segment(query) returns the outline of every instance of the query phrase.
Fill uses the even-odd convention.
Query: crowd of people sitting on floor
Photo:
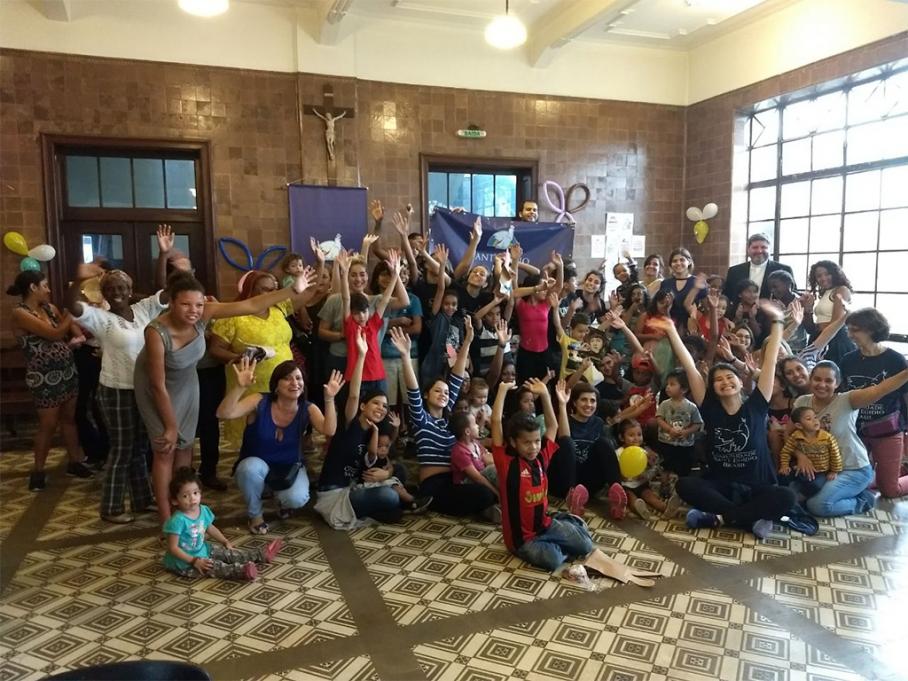
[[[48,448],[59,426],[69,458],[66,474],[86,478],[103,468],[100,516],[110,523],[130,523],[141,513],[158,513],[167,542],[166,567],[174,572],[248,579],[281,548],[279,539],[255,551],[235,549],[213,525],[213,513],[201,503],[201,488],[220,492],[228,486],[217,476],[221,431],[238,454],[232,472],[244,499],[251,534],[270,533],[263,506],[270,499],[283,519],[315,498],[314,509],[333,529],[351,529],[367,522],[395,523],[405,514],[430,511],[500,523],[506,547],[530,564],[550,570],[593,549],[583,513],[592,495],[615,521],[630,511],[645,520],[675,517],[684,507],[690,528],[736,527],[764,539],[781,520],[809,533],[813,518],[867,513],[878,498],[908,494],[908,477],[904,468],[908,365],[902,355],[885,345],[890,325],[875,308],[850,310],[851,286],[838,264],[824,260],[811,265],[807,291],[800,291],[789,268],[769,259],[769,240],[760,234],[749,237],[748,262],[731,268],[726,277],[699,272],[687,248],[649,257],[640,270],[628,254],[608,265],[618,287],[606,292],[604,268],[583,274],[557,252],[539,269],[526,262],[517,241],[495,255],[492,268],[474,264],[483,224],[477,216],[465,255],[452,264],[447,245],[410,232],[407,211],[400,211],[379,242],[384,210],[373,201],[374,224],[358,253],[342,251],[330,262],[313,239],[311,255],[287,254],[278,273],[252,270],[242,278],[236,300],[222,303],[206,296],[168,226],[158,227],[160,291],[137,300],[130,275],[100,262],[81,264],[59,311],[42,272],[21,272],[7,293],[22,298],[12,316],[39,418],[29,489],[45,489]],[[315,445],[324,451],[314,492],[310,482]],[[631,477],[622,462],[643,451],[646,459]],[[548,496],[564,499],[567,512],[549,513]],[[198,474],[191,467],[195,437],[201,441]],[[408,475],[407,459],[416,459],[417,480]],[[206,535],[225,545],[209,549]]]

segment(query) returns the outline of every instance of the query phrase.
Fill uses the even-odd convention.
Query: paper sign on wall
[[[633,258],[646,258],[646,251],[645,242],[646,238],[645,235],[632,235],[630,251]]]
[[[592,235],[591,240],[591,258],[604,258],[606,253],[606,238],[604,234],[602,235]]]
[[[612,266],[622,258],[623,251],[632,249],[634,213],[610,213],[606,214],[605,236],[606,240],[605,258],[608,264],[605,271],[606,279],[605,291],[612,291],[617,287],[619,282],[613,277]]]

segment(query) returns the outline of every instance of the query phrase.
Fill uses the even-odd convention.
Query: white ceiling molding
[[[557,7],[533,24],[527,44],[527,54],[530,65],[536,67],[547,67],[551,62],[555,51],[575,39],[595,24],[619,16],[620,12],[633,6],[638,0],[576,0],[571,4],[561,7]]]
[[[39,10],[49,19],[56,21],[70,22],[73,18],[73,9],[71,0],[40,0],[37,4]]]

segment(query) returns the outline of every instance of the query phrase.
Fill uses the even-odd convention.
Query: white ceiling
[[[560,44],[574,40],[641,45],[686,50],[791,4],[796,0],[510,0],[510,13],[517,15],[528,27],[531,34],[572,13],[588,11],[589,18],[572,31]],[[343,15],[370,20],[401,20],[419,24],[471,28],[482,28],[493,16],[504,13],[505,0],[238,0],[246,2],[293,5],[309,9],[324,11],[326,5],[335,8]]]

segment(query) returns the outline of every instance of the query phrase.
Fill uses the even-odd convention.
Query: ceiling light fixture
[[[203,17],[211,17],[219,15],[225,12],[229,9],[229,0],[178,0],[178,4],[181,9],[186,12],[193,15]]]
[[[496,16],[487,26],[484,33],[486,42],[499,49],[506,50],[512,49],[524,43],[527,37],[527,32],[526,28],[519,18],[509,15],[509,0],[505,0],[505,14]]]

